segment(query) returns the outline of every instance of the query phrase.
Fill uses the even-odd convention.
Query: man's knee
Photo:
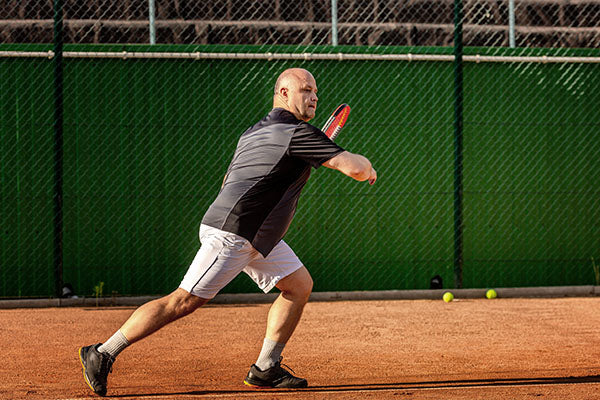
[[[312,291],[313,287],[313,281],[310,275],[305,279],[299,281],[297,286],[292,289],[293,295],[295,298],[301,301],[307,302]]]
[[[306,301],[312,292],[313,286],[313,280],[310,274],[308,274],[306,279],[304,280],[302,286],[301,284],[301,289],[302,295],[306,297]]]
[[[302,302],[307,302],[313,288],[313,281],[311,275],[305,267],[302,267],[290,275],[282,279],[277,286],[281,291],[284,297],[289,298],[290,300]]]
[[[173,292],[169,295],[168,303],[169,307],[173,310],[177,317],[181,317],[189,314],[208,302],[210,300],[205,299],[195,296],[180,288],[179,288]]]

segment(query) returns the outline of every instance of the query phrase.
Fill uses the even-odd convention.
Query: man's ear
[[[283,98],[287,100],[288,96],[288,89],[284,87],[281,87],[279,91],[279,95]]]

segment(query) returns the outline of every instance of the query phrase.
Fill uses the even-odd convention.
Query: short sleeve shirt
[[[239,140],[220,192],[205,214],[202,223],[219,229],[237,234],[245,238],[265,257],[284,236],[290,225],[297,207],[299,196],[310,175],[311,167],[315,168],[345,150],[332,141],[319,129],[303,121],[299,120],[289,111],[276,107],[263,119],[243,133]]]

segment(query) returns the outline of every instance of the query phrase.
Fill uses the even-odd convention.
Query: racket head
[[[336,109],[331,115],[325,124],[322,130],[333,142],[345,124],[348,118],[351,109],[350,106],[344,103],[339,106]]]

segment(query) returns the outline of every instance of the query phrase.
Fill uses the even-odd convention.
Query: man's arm
[[[364,156],[345,151],[324,162],[322,165],[331,169],[335,169],[352,178],[359,181],[369,180],[372,185],[376,180],[378,175],[372,166],[371,162]]]

